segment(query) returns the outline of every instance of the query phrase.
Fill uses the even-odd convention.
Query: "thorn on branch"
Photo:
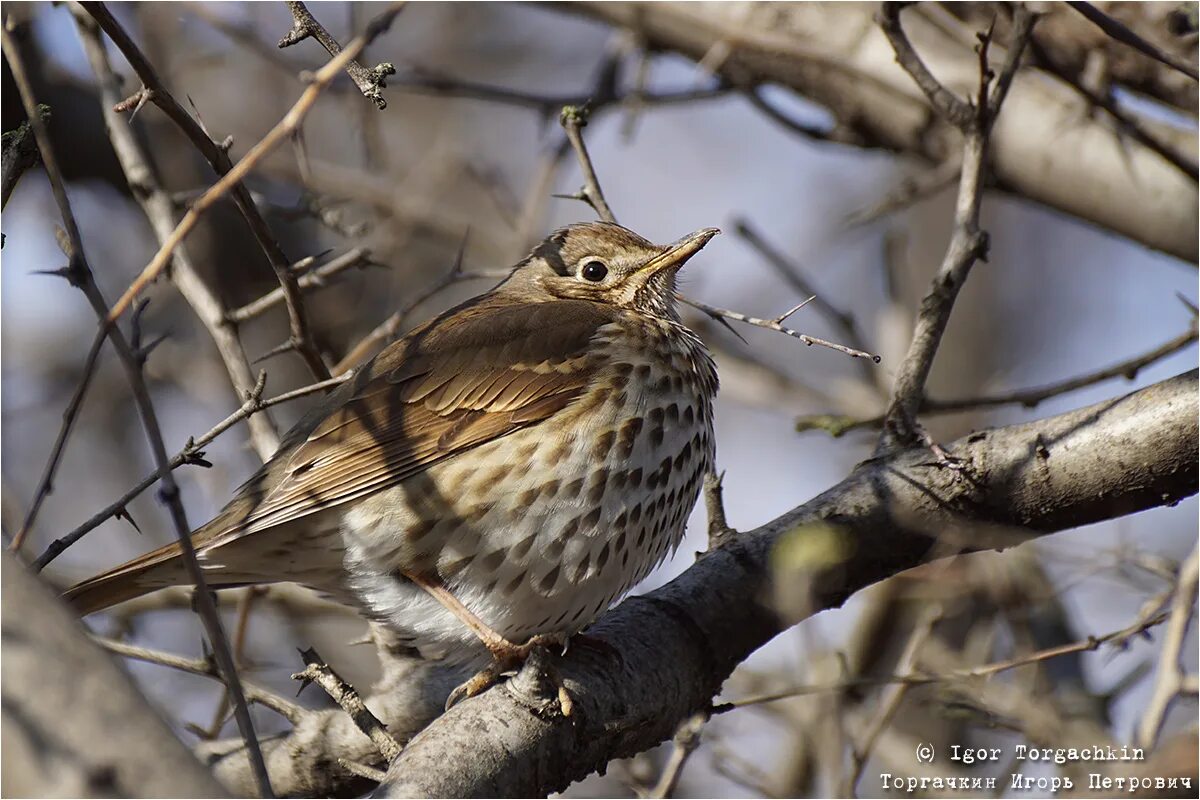
[[[304,3],[290,0],[286,3],[293,17],[293,27],[279,40],[278,48],[286,48],[310,38],[315,39],[327,52],[331,57],[336,57],[344,49],[313,16]],[[369,69],[364,67],[356,60],[351,59],[345,66],[345,70],[365,97],[371,100],[380,111],[387,107],[387,102],[380,90],[387,87],[386,79],[388,76],[396,74],[396,67],[391,62],[382,62]],[[311,80],[311,73],[301,73],[300,79],[303,83]],[[369,29],[366,35],[372,35]]]
[[[360,731],[369,737],[385,760],[390,763],[400,754],[402,747],[388,731],[386,726],[367,707],[356,690],[329,667],[313,648],[298,650],[306,665],[304,670],[292,675],[293,680],[301,681],[301,691],[312,682],[319,685],[351,718]]]

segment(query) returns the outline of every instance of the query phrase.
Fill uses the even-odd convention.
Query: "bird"
[[[720,231],[707,227],[660,246],[613,222],[584,222],[557,229],[538,245],[498,285],[419,326],[360,367],[285,435],[277,452],[239,489],[224,510],[190,536],[199,564],[210,588],[294,581],[358,608],[426,659],[486,665],[458,694],[476,694],[546,641],[565,644],[679,547],[706,473],[714,468],[713,404],[719,383],[714,362],[700,338],[681,322],[675,292],[677,271]],[[63,596],[82,616],[169,586],[191,583],[178,541],[73,586]]]

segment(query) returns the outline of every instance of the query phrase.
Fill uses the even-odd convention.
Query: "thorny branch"
[[[165,268],[177,246],[195,226],[202,214],[239,183],[257,163],[298,130],[322,91],[336,76],[341,69],[369,43],[385,31],[402,8],[402,4],[393,4],[370,23],[363,35],[357,38],[343,51],[314,74],[312,82],[289,112],[231,169],[212,187],[197,199],[152,260],[114,306],[109,315],[110,321],[116,320],[129,306],[135,296]],[[288,285],[295,291],[295,280],[289,274]],[[286,262],[281,269],[288,271]]]
[[[111,66],[97,22],[76,5],[71,10],[87,56],[100,86],[102,111],[110,140],[134,197],[148,218],[160,245],[166,241],[177,222],[172,199],[159,183],[151,166],[150,157],[134,134],[130,120],[112,108],[120,99],[120,79]],[[226,323],[222,301],[206,283],[193,263],[188,249],[182,245],[175,250],[170,277],[206,328],[216,345],[236,394],[241,396],[255,385],[254,374],[235,327]],[[260,459],[266,461],[279,447],[279,434],[269,415],[261,414],[248,419],[250,439]]]
[[[62,421],[49,457],[21,526],[7,548],[14,553],[19,553],[28,535],[32,530],[44,501],[53,491],[54,479],[67,443],[88,388],[95,373],[99,355],[108,333],[102,327],[95,334],[84,363],[79,382],[62,416]]]
[[[1012,40],[995,85],[988,61],[991,31],[979,35],[978,49],[980,76],[978,93],[974,101],[963,100],[940,83],[929,71],[905,35],[900,22],[901,3],[884,3],[877,20],[891,43],[898,61],[922,90],[937,113],[957,127],[964,137],[958,198],[951,241],[928,294],[922,302],[910,347],[897,372],[892,403],[886,415],[884,434],[880,442],[881,449],[898,445],[910,445],[922,439],[916,417],[923,400],[926,382],[957,297],[976,261],[987,256],[988,239],[979,222],[990,133],[1017,70],[1036,18],[1021,4],[1014,11]]]
[[[317,684],[350,716],[360,730],[371,739],[384,759],[390,764],[401,752],[401,745],[388,733],[387,728],[367,707],[356,690],[336,673],[319,655],[314,648],[300,651],[306,666],[304,670],[292,675],[292,679],[302,681],[302,688],[310,682]]]
[[[100,291],[84,252],[82,238],[67,195],[64,180],[33,94],[29,79],[11,36],[6,27],[2,30],[3,50],[37,140],[43,164],[66,229],[65,241],[60,238],[70,262],[65,277],[84,292],[122,363],[155,458],[161,498],[169,508],[189,578],[197,586],[198,598],[197,609],[205,628],[226,685],[233,699],[238,728],[246,745],[261,797],[272,797],[270,783],[244,695],[221,623],[190,539],[191,530],[167,457],[156,413],[146,385],[143,370],[144,354],[134,351],[119,328],[113,324],[109,308]]]
[[[851,348],[860,351],[866,351],[866,346],[853,315],[837,308],[822,296],[805,275],[801,267],[771,245],[761,233],[756,230],[748,220],[739,217],[734,224],[735,232],[765,259],[789,285],[803,296],[813,298],[812,305],[815,310],[839,328]],[[867,361],[859,361],[863,375],[869,385],[874,385],[879,374]]]
[[[310,37],[315,38],[331,57],[337,57],[342,51],[342,47],[311,14],[305,4],[296,0],[287,0],[287,5],[294,20],[292,29],[279,41],[278,47],[282,49],[300,42]],[[345,65],[345,70],[351,77],[363,96],[373,101],[379,110],[387,108],[387,102],[379,89],[387,87],[386,78],[396,72],[394,65],[388,62],[381,63],[370,69],[365,68],[352,57]]]
[[[155,104],[179,127],[222,179],[217,185],[226,187],[216,194],[216,186],[199,199],[209,197],[211,203],[228,192],[244,218],[256,240],[266,256],[286,296],[289,316],[289,344],[301,357],[317,380],[328,378],[329,373],[311,336],[305,310],[293,277],[288,268],[290,263],[241,179],[253,164],[244,167],[239,163],[238,175],[231,180],[227,177],[234,169],[228,153],[232,139],[217,143],[171,94],[141,51],[102,2],[85,2],[81,4],[102,28],[133,69],[142,83],[139,94]],[[170,261],[170,250],[164,245],[160,251],[159,271]],[[190,219],[189,230],[201,212],[191,213],[183,221]]]
[[[1194,317],[1188,331],[1147,352],[1104,368],[1042,386],[995,394],[946,400],[925,397],[919,409],[924,414],[943,414],[997,407],[1007,405],[1020,405],[1025,408],[1034,408],[1045,400],[1117,378],[1134,380],[1141,370],[1174,354],[1195,343],[1197,338],[1197,322]],[[872,428],[883,425],[884,415],[863,419],[846,416],[824,414],[801,417],[796,422],[796,431],[822,429],[836,437],[861,428]]]
[[[260,411],[278,404],[334,388],[347,380],[351,376],[347,374],[284,393],[266,400],[261,399],[266,377],[265,373],[260,373],[258,381],[239,408],[199,438],[189,439],[185,446],[167,463],[171,471],[186,464],[210,466],[204,459],[204,447],[237,423]],[[123,515],[129,503],[152,485],[159,478],[157,472],[143,479],[140,483],[71,532],[50,544],[47,548],[31,565],[32,570],[39,571],[85,535],[109,519]]]

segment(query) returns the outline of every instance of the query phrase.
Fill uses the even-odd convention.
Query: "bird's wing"
[[[597,357],[588,353],[587,344],[600,328],[614,319],[613,309],[581,300],[548,303],[513,304],[479,303],[438,319],[388,348],[307,425],[302,422],[300,436],[292,434],[273,464],[244,487],[226,511],[198,535],[197,545],[206,547],[302,517],[389,488],[436,464],[481,444],[546,420],[567,406],[585,390],[597,368]]]

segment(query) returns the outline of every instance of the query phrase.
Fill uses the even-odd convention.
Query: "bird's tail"
[[[61,596],[83,616],[87,615],[166,587],[189,583],[181,556],[179,543],[172,543],[137,558],[103,573],[72,586]]]

